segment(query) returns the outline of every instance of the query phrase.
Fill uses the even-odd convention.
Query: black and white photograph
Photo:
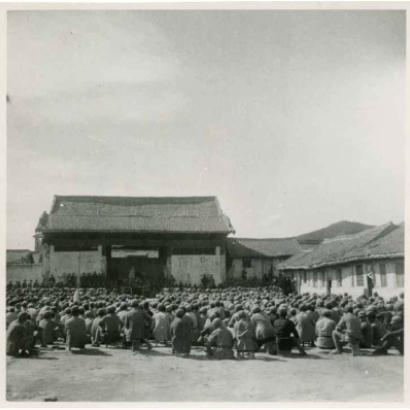
[[[221,403],[309,404],[402,405],[405,401],[405,239],[406,75],[406,7],[330,7],[325,1],[304,9],[289,2],[277,7],[223,7],[217,3],[187,8],[176,4],[110,7],[109,3],[87,8],[73,4],[23,7],[8,5],[6,13],[6,91],[4,98],[6,124],[5,247],[3,251],[5,400],[10,404],[109,403]]]

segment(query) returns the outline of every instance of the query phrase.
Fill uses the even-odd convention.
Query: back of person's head
[[[165,307],[162,303],[158,305],[158,311],[163,312],[165,312]]]
[[[282,308],[281,308],[278,313],[279,313],[280,318],[286,318],[287,314],[287,310]]]
[[[219,318],[215,318],[212,322],[212,327],[215,329],[222,327],[222,320]]]
[[[242,311],[239,312],[238,317],[241,320],[245,320],[247,317],[246,312],[242,310]]]
[[[88,310],[90,311],[86,311],[85,314],[85,318],[90,319],[94,318],[93,317],[92,311]]]
[[[113,307],[112,305],[107,308],[107,313],[110,314],[114,314],[116,310],[114,305]]]
[[[252,312],[253,314],[260,313],[261,311],[260,307],[259,306],[255,306],[254,308],[253,306]]]
[[[139,301],[137,300],[133,300],[131,303],[132,308],[138,308],[139,304]]]
[[[344,312],[347,313],[352,313],[353,315],[353,309],[354,311],[353,305],[350,304],[346,304],[344,307]]]
[[[177,309],[176,313],[176,317],[181,318],[185,315],[185,310],[181,308]]]
[[[76,317],[79,316],[80,312],[79,308],[77,308],[79,307],[75,305],[75,307],[74,305],[71,309],[71,312],[72,316]]]
[[[18,315],[17,319],[19,323],[23,323],[30,319],[30,317],[26,312],[22,312]]]
[[[323,312],[323,316],[327,318],[331,318],[332,316],[332,312],[329,310],[327,310]]]
[[[44,319],[48,319],[47,320],[52,318],[52,312],[47,310],[47,311],[44,312],[43,317]]]

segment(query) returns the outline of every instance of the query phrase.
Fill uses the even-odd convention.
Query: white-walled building
[[[288,275],[293,275],[296,280],[298,290],[301,294],[307,292],[321,294],[341,294],[346,292],[354,296],[377,293],[384,297],[396,296],[404,291],[404,224],[397,226],[391,223],[369,229],[353,235],[336,237],[325,241],[313,250],[300,253],[277,266],[279,270]]]
[[[262,239],[248,238],[227,238],[227,279],[241,279],[245,274],[247,279],[262,279],[264,275],[272,276],[277,276],[277,271],[276,266],[290,257],[301,252],[303,248],[296,238],[266,238]]]

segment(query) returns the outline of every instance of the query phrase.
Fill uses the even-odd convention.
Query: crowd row
[[[296,347],[300,354],[305,355],[305,346],[316,346],[321,349],[334,349],[334,353],[341,353],[345,344],[349,345],[354,355],[360,354],[360,348],[374,349],[373,354],[385,354],[393,345],[403,354],[404,294],[386,301],[376,294],[369,298],[364,296],[355,300],[347,294],[341,296],[293,295],[286,296],[275,288],[252,288],[207,289],[200,291],[196,289],[165,289],[152,300],[138,301],[135,295],[119,294],[101,289],[43,289],[28,288],[9,290],[7,296],[7,353],[13,355],[31,355],[38,344],[44,346],[64,341],[68,350],[75,348],[84,348],[87,343],[97,347],[101,344],[120,344],[124,347],[131,346],[134,353],[145,345],[148,349],[152,349],[152,341],[171,347],[174,355],[189,355],[192,344],[204,345],[209,357],[232,358],[235,350],[238,358],[252,358],[257,351],[265,350],[270,354],[287,353]]]

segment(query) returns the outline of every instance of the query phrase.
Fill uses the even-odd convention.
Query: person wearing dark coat
[[[147,320],[146,315],[148,315],[145,311],[143,305],[139,304],[138,301],[133,301],[131,305],[131,310],[127,313],[125,327],[128,337],[131,342],[132,346],[132,351],[137,352],[142,344],[146,344],[149,351],[152,347],[151,344],[145,339],[146,335],[146,331],[145,329]]]
[[[185,315],[185,309],[177,309],[176,316],[171,325],[172,347],[173,354],[178,355],[187,356],[190,354],[192,335],[193,324],[190,318]]]
[[[279,352],[290,352],[293,347],[297,347],[301,355],[306,355],[306,353],[301,345],[299,335],[293,322],[286,318],[287,314],[287,309],[279,309],[279,318],[275,320],[273,325],[276,337],[277,337],[277,344]]]
[[[71,309],[71,313],[72,317],[66,321],[65,325],[66,331],[66,347],[69,352],[74,347],[84,349],[87,337],[86,332],[86,327],[85,320],[81,317],[79,317],[80,309],[76,306]]]
[[[395,347],[399,352],[402,356],[404,353],[404,327],[403,318],[400,316],[394,316],[392,319],[391,326],[390,330],[381,338],[381,346],[376,349],[373,353],[373,355],[387,355],[388,351],[391,347]]]
[[[17,319],[12,322],[9,326],[7,330],[7,344],[6,351],[7,355],[18,356],[25,356],[26,354],[25,350],[26,344],[26,331],[25,323],[29,316],[27,313],[23,312],[18,315]]]
[[[44,347],[49,344],[53,344],[55,342],[57,335],[56,329],[57,325],[53,319],[53,313],[50,311],[46,311],[43,316],[43,317],[39,322],[38,326],[40,329],[41,344]]]
[[[115,311],[115,306],[110,306],[107,310],[107,314],[100,323],[100,326],[103,330],[103,340],[105,344],[115,343],[120,340],[121,336],[121,331],[122,325],[121,321],[117,315]]]

